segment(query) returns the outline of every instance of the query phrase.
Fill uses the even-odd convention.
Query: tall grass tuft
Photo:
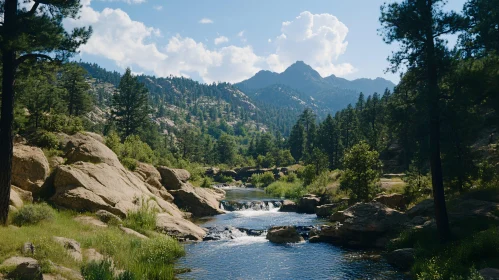
[[[143,200],[139,209],[129,212],[125,220],[124,221],[124,225],[134,230],[145,234],[149,231],[154,230],[156,226],[157,210],[150,206],[149,201]]]
[[[48,205],[44,203],[39,204],[28,204],[23,207],[16,212],[13,213],[12,218],[12,223],[15,225],[20,226],[33,225],[38,223],[44,220],[53,220],[55,216],[55,211]]]

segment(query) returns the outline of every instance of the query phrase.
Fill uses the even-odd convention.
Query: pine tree
[[[298,122],[292,128],[288,142],[289,147],[292,155],[295,160],[298,161],[303,157],[303,153],[305,148],[305,130],[303,125],[299,122]]]
[[[447,213],[443,184],[440,144],[440,117],[439,108],[440,90],[438,82],[442,76],[443,60],[447,57],[446,41],[441,36],[454,33],[462,29],[462,19],[454,12],[444,12],[441,7],[445,4],[445,0],[405,0],[400,3],[385,4],[381,9],[382,13],[380,18],[384,40],[388,44],[396,42],[401,43],[401,50],[393,54],[390,59],[392,71],[397,72],[402,65],[407,66],[411,69],[420,69],[426,82],[425,93],[429,114],[430,146],[430,161],[437,228],[439,233],[440,241],[445,242],[450,238],[450,230]]]
[[[113,96],[112,111],[113,118],[115,121],[121,136],[124,139],[130,135],[137,134],[139,129],[144,123],[148,121],[149,108],[148,101],[148,92],[144,85],[138,81],[138,79],[131,74],[130,68],[127,68],[125,73],[121,79],[118,90]]]
[[[14,96],[14,88],[17,68],[24,63],[35,61],[39,59],[50,60],[64,60],[71,56],[81,45],[86,43],[91,34],[91,28],[76,28],[69,32],[63,27],[63,18],[77,18],[81,5],[79,0],[65,1],[24,1],[26,5],[20,5],[19,0],[5,0],[0,3],[0,9],[3,15],[0,24],[0,47],[2,66],[2,94],[0,120],[0,224],[6,223],[8,214],[11,183],[11,179],[13,148]],[[30,9],[23,8],[34,2]]]
[[[66,91],[64,98],[67,105],[67,111],[70,116],[76,116],[83,115],[91,109],[92,99],[89,93],[90,86],[85,79],[86,71],[75,63],[69,63],[64,66],[61,78],[61,85]]]

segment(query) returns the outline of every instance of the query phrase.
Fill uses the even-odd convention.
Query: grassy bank
[[[51,237],[58,236],[74,239],[80,243],[83,251],[87,248],[93,248],[102,254],[112,259],[115,268],[126,271],[126,277],[121,279],[174,279],[174,261],[184,255],[183,247],[175,240],[167,236],[149,233],[150,239],[145,240],[125,234],[116,226],[111,226],[104,228],[82,224],[73,219],[76,214],[68,211],[56,211],[47,205],[42,206],[46,219],[41,219],[33,224],[25,223],[20,224],[15,220],[19,218],[17,214],[11,215],[11,221],[21,226],[0,227],[0,263],[9,257],[22,255],[21,248],[26,241],[34,244],[36,248],[34,256],[26,255],[36,259],[41,263],[43,273],[51,273],[55,269],[51,262],[79,271],[84,266],[89,280],[103,278],[92,274],[98,274],[97,270],[103,268],[86,264],[86,260],[79,262],[68,256],[64,248],[55,242]],[[40,210],[31,211],[31,215]]]

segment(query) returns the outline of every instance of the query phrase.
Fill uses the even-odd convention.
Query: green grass
[[[64,248],[53,241],[52,236],[60,236],[73,239],[81,243],[82,248],[93,248],[102,254],[111,258],[116,268],[127,270],[138,279],[174,279],[174,261],[184,255],[184,249],[175,239],[161,234],[153,234],[150,239],[144,240],[125,234],[117,227],[99,228],[77,222],[73,220],[76,214],[68,211],[54,211],[54,216],[52,220],[43,220],[35,224],[18,227],[0,227],[0,263],[9,257],[22,255],[21,248],[25,242],[32,242],[35,246],[35,253],[33,257],[41,263],[43,273],[55,272],[50,262],[79,271],[84,264],[76,261],[68,256]]]
[[[265,190],[268,194],[278,197],[286,198],[291,199],[297,199],[307,193],[301,181],[297,180],[297,181],[291,183],[282,181],[277,181],[269,185]]]
[[[157,211],[151,207],[149,205],[147,201],[142,201],[141,207],[135,211],[129,212],[125,220],[123,221],[125,226],[134,230],[141,233],[146,234],[150,231],[154,230],[156,226]]]
[[[11,220],[14,225],[18,226],[31,225],[36,224],[42,221],[47,220],[53,220],[55,215],[55,211],[48,205],[43,203],[41,204],[27,204],[22,208],[12,214]]]

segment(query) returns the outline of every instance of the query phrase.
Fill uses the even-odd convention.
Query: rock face
[[[10,196],[9,201],[9,205],[17,209],[19,209],[24,206],[24,202],[32,202],[33,200],[31,192],[25,191],[14,186],[11,186]]]
[[[284,200],[279,210],[281,212],[296,212],[297,210],[297,206],[294,201],[288,200]]]
[[[401,249],[398,249],[388,253],[385,257],[388,263],[395,267],[396,268],[401,270],[406,271],[410,269],[414,263],[415,259],[415,249],[411,248],[405,248]]]
[[[105,163],[110,166],[121,168],[123,167],[119,161],[115,153],[104,144],[93,137],[82,133],[78,133],[72,136],[64,135],[60,136],[63,138],[62,142],[65,143],[65,149],[67,159],[66,164],[72,164],[81,161],[95,163]]]
[[[499,269],[493,268],[484,268],[479,271],[479,273],[484,279],[485,280],[499,280]]]
[[[167,201],[172,202],[174,198],[163,186],[161,182],[161,176],[158,170],[153,166],[149,164],[139,162],[134,172],[143,182],[147,183],[148,190],[157,196],[161,197]]]
[[[99,210],[95,213],[99,220],[107,224],[111,223],[114,224],[118,224],[122,222],[121,218],[105,210]]]
[[[166,189],[169,190],[178,190],[181,188],[183,183],[186,183],[189,179],[191,175],[190,174],[187,170],[181,169],[175,169],[162,166],[157,169],[159,171],[161,178],[161,182]]]
[[[42,274],[41,267],[37,260],[32,258],[24,257],[11,257],[3,262],[0,266],[0,269],[5,268],[14,268],[7,274],[6,279],[32,280],[43,280]]]
[[[218,214],[224,213],[219,207],[219,203],[218,198],[220,198],[220,195],[214,191],[210,189],[205,188],[195,187],[188,183],[182,184],[180,189],[170,191],[174,197],[174,202],[179,208],[184,209],[193,214],[194,216],[199,217],[210,216]]]
[[[335,243],[355,247],[384,247],[388,241],[388,236],[399,232],[406,227],[409,220],[404,214],[396,210],[390,208],[380,203],[373,202],[369,203],[358,203],[343,211],[337,211],[330,219],[340,222],[333,226],[323,226],[320,231],[314,233],[314,239],[317,240]]]
[[[372,201],[381,203],[391,208],[396,209],[404,210],[406,207],[406,202],[405,197],[401,194],[394,193],[392,194],[383,194],[376,197],[376,198]]]
[[[141,239],[148,239],[148,237],[144,235],[129,228],[123,227],[124,226],[119,226],[119,229],[125,233],[126,234],[131,235],[137,237]]]
[[[333,203],[331,204],[326,204],[318,206],[316,206],[315,211],[315,212],[318,218],[319,217],[324,218],[329,217],[337,210],[340,205],[340,203]]]
[[[49,174],[49,164],[43,152],[40,148],[22,145],[14,145],[13,151],[12,168],[12,184],[22,189],[36,194],[41,191],[45,180]]]
[[[156,230],[163,233],[177,237],[180,241],[185,240],[202,241],[206,233],[203,229],[191,222],[182,218],[174,217],[166,213],[158,214],[156,224]]]
[[[297,212],[301,213],[314,214],[316,206],[320,205],[320,198],[316,196],[311,194],[308,194],[300,198],[299,202],[297,206]]]
[[[281,244],[286,243],[296,243],[304,241],[304,239],[299,233],[294,226],[280,226],[278,227],[273,227],[268,230],[266,237],[270,242]]]

